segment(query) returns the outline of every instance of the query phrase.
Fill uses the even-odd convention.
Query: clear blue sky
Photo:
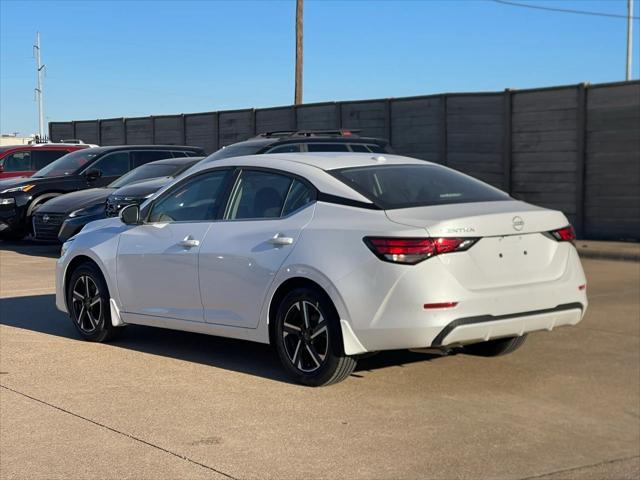
[[[20,1],[0,0],[0,131],[27,134],[37,131],[36,105],[32,98],[35,79],[32,46],[36,31],[41,31],[43,59],[46,65],[45,108],[47,121],[139,116],[292,104],[293,93],[295,1]],[[488,0],[412,1],[305,1],[305,55],[304,102],[408,96],[444,92],[496,90],[578,83],[585,80],[594,83],[623,80],[625,64],[626,20],[567,14],[511,7]],[[626,0],[587,1],[569,0],[518,0],[529,4],[626,14]],[[634,21],[636,52],[640,52],[640,22]],[[640,55],[635,55],[634,78],[639,78]],[[636,16],[640,15],[640,0],[635,0]]]

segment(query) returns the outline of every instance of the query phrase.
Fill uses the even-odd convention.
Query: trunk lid
[[[478,290],[543,282],[555,280],[565,272],[569,253],[566,243],[560,243],[542,233],[565,227],[569,222],[561,212],[546,209],[515,200],[504,201],[420,207],[385,211],[391,221],[405,225],[425,228],[430,237],[475,237],[481,239],[468,250],[441,255],[432,260],[442,262],[459,283],[469,290]]]

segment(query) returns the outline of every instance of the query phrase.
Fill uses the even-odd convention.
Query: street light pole
[[[633,34],[632,30],[633,20],[632,22],[633,12],[633,0],[627,0],[628,15],[627,16],[627,48],[626,71],[626,79],[627,81],[631,80],[632,72],[632,58],[633,42],[632,38]]]
[[[297,105],[302,103],[303,77],[303,0],[296,0],[296,53],[295,76],[295,94],[294,103]]]
[[[35,90],[38,105],[39,137],[41,141],[45,138],[44,127],[43,93],[43,75],[45,66],[41,62],[40,32],[37,32],[36,41],[35,45],[33,47],[36,60],[37,86]]]

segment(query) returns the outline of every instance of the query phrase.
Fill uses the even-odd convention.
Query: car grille
[[[126,206],[132,204],[137,204],[141,203],[141,199],[133,197],[109,197],[106,202],[106,209],[105,209],[107,217],[113,217],[117,216],[120,210]]]
[[[41,240],[58,240],[58,234],[62,224],[66,216],[65,214],[45,213],[35,213],[33,219],[33,227],[35,238]]]

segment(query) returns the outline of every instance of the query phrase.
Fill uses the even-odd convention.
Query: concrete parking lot
[[[0,242],[0,477],[37,479],[204,478],[386,478],[636,479],[640,474],[640,262],[585,259],[591,305],[586,318],[577,327],[531,335],[522,349],[502,358],[480,358],[462,354],[441,357],[420,352],[388,352],[362,361],[353,376],[341,384],[317,390],[289,383],[269,347],[239,341],[133,326],[114,344],[94,344],[80,341],[69,319],[55,309],[53,272],[58,247]]]

